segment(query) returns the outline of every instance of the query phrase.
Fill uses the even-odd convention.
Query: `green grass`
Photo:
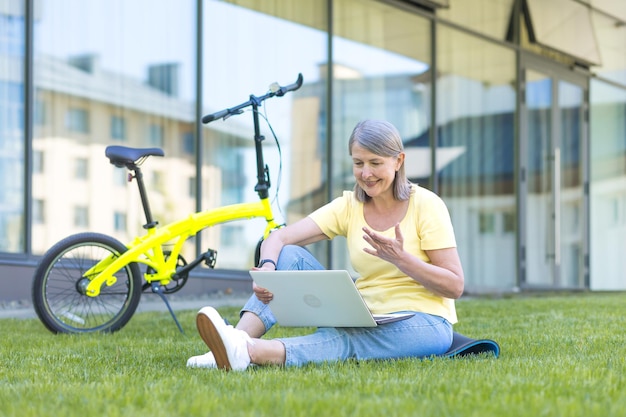
[[[466,299],[456,303],[460,320],[455,330],[472,337],[495,339],[502,348],[500,359],[484,356],[460,359],[409,360],[312,365],[301,368],[255,368],[241,373],[185,368],[188,356],[204,353],[205,347],[195,330],[195,310],[176,313],[187,334],[181,335],[167,313],[138,314],[118,333],[106,335],[53,335],[37,320],[0,320],[0,416],[221,416],[507,416],[626,416],[626,293],[581,293],[573,294]],[[270,332],[271,337],[302,334],[306,329],[290,329],[277,327]],[[237,308],[219,310],[232,322],[237,321]]]

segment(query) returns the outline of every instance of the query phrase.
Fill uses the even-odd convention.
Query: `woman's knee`
[[[277,269],[282,270],[305,270],[324,269],[317,259],[306,249],[300,246],[294,245],[285,245],[282,249],[277,262]]]

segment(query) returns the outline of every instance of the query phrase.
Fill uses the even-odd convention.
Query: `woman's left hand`
[[[408,253],[403,250],[403,237],[398,223],[395,227],[395,239],[385,237],[367,228],[363,228],[365,241],[370,244],[372,248],[364,248],[364,252],[378,257],[393,264],[401,271],[418,282],[433,293],[445,297],[455,299],[462,295],[464,287],[464,275],[456,247],[445,248],[425,251],[431,262],[426,262]]]
[[[403,252],[403,237],[398,223],[395,227],[395,239],[385,237],[373,231],[366,227],[362,228],[365,234],[363,237],[365,241],[371,245],[372,249],[366,247],[364,250],[367,253],[378,257],[389,262],[394,263],[400,258]]]

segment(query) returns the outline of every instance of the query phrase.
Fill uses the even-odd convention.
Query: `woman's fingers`
[[[372,249],[366,247],[364,250],[367,253],[392,262],[395,257],[403,250],[403,237],[399,225],[396,225],[395,230],[395,238],[388,238],[378,234],[365,227],[363,229],[364,233],[365,233],[363,237],[365,241],[371,245]]]
[[[266,289],[258,286],[253,280],[253,291],[259,300],[266,304],[270,302],[273,298],[273,294]]]

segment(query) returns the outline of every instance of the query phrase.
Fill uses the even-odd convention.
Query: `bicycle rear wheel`
[[[32,297],[35,310],[39,318],[50,331],[57,333],[111,332],[119,330],[130,320],[136,309],[141,296],[141,274],[137,263],[129,263],[113,275],[118,279],[112,286],[103,285],[99,296],[91,297],[86,295],[86,287],[92,278],[84,275],[97,262],[110,256],[118,256],[127,250],[126,246],[113,237],[96,233],[82,233],[67,237],[56,244],[44,255],[34,274],[32,290]]]

